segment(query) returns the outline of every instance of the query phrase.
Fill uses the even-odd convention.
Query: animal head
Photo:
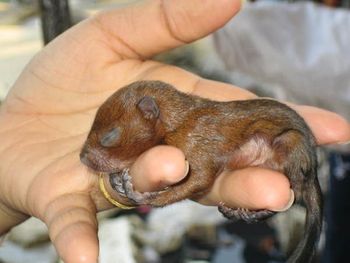
[[[155,145],[160,144],[162,137],[161,131],[160,110],[159,106],[155,98],[144,93],[142,89],[138,89],[132,85],[118,91],[109,98],[98,110],[90,132],[82,150],[80,156],[82,162],[94,170],[104,172],[117,172],[131,165],[140,154]]]

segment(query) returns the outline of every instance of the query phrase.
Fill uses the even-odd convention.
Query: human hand
[[[249,99],[255,97],[251,93],[228,85],[203,79],[181,69],[145,59],[166,50],[197,39],[217,29],[229,20],[239,10],[239,0],[204,1],[200,0],[182,0],[162,1],[150,0],[122,9],[104,12],[79,24],[60,36],[36,55],[18,79],[0,110],[0,134],[3,141],[0,147],[1,170],[0,177],[0,212],[1,232],[31,216],[36,216],[48,225],[50,236],[58,252],[65,262],[96,262],[98,254],[96,211],[110,207],[98,190],[97,177],[79,162],[79,152],[90,128],[97,108],[118,88],[134,81],[148,79],[163,80],[184,91],[219,100]],[[266,208],[274,210],[284,207],[290,199],[289,182],[284,176],[272,171],[250,168],[219,176],[211,193],[200,201],[207,204],[216,204],[221,201],[233,206],[252,208]],[[177,149],[164,147],[151,149],[135,163],[133,177],[135,187],[142,191],[156,190],[182,179],[186,170],[183,156]],[[336,115],[316,108],[295,107],[309,123],[320,143],[328,143],[350,140],[349,124]],[[163,173],[153,173],[155,164]],[[253,195],[248,196],[241,193],[240,188]],[[167,161],[173,156],[178,157],[172,162]],[[160,163],[159,156],[165,159]],[[232,186],[235,191],[227,187]]]

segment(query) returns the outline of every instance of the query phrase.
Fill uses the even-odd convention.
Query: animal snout
[[[80,155],[80,159],[82,163],[89,167],[92,167],[93,166],[91,161],[89,157],[89,150],[85,147],[81,150]]]
[[[111,168],[107,165],[106,164],[105,158],[101,153],[92,147],[92,148],[84,146],[80,153],[80,159],[82,163],[93,170],[98,171],[110,171]]]

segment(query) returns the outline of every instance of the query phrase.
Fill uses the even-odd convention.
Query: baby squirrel
[[[117,201],[127,205],[139,205],[144,204],[159,207],[185,199],[196,199],[206,194],[211,188],[218,174],[225,170],[233,170],[251,166],[263,167],[279,171],[288,177],[297,201],[302,201],[307,209],[306,224],[303,238],[287,262],[307,263],[311,261],[314,255],[322,224],[322,196],[317,176],[317,163],[315,151],[315,138],[305,122],[296,112],[284,104],[268,99],[259,99],[239,101],[218,102],[183,93],[166,83],[159,81],[139,81],[122,88],[115,92],[98,110],[91,129],[80,155],[82,162],[94,170],[109,174],[112,187],[118,194]],[[161,144],[172,145],[182,150],[191,167],[188,176],[180,182],[161,191],[140,193],[133,189],[128,169],[141,154],[152,147]],[[244,220],[248,222],[257,222],[271,216],[274,212],[267,210],[250,211],[245,209],[227,207],[222,203],[218,208],[227,218]]]

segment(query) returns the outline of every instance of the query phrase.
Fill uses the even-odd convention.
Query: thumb
[[[101,30],[111,42],[117,52],[125,58],[132,57],[142,58],[151,57],[161,52],[198,39],[203,37],[223,26],[240,8],[240,0],[149,0],[129,6],[125,8],[104,12],[92,19],[92,23],[99,26]]]
[[[50,204],[46,211],[44,221],[48,227],[50,237],[59,255],[65,263],[96,263],[98,258],[98,246],[97,229],[96,208],[88,194],[76,194],[68,194],[60,197],[56,200],[50,203]]]

